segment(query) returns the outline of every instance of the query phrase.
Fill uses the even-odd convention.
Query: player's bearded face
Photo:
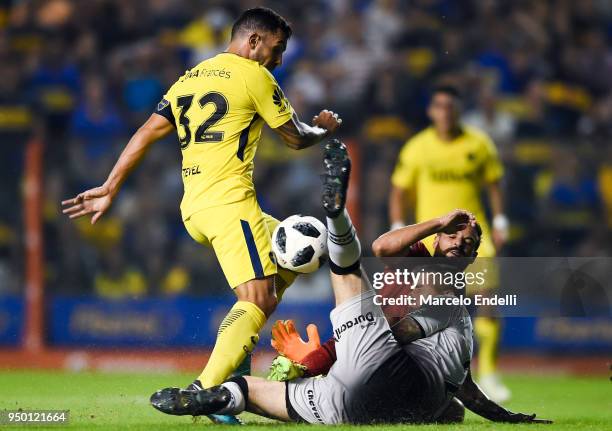
[[[254,41],[251,38],[251,49],[252,49],[250,58],[254,60],[271,71],[278,66],[282,64],[282,56],[286,48],[287,41],[283,34],[280,31],[276,33],[261,32]]]
[[[469,227],[467,227],[461,231],[451,234],[447,234],[443,233],[437,236],[434,243],[435,251],[435,256],[452,258],[471,257],[475,255],[476,250],[477,234]]]

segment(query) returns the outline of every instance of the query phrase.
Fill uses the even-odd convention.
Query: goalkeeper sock
[[[204,388],[209,388],[220,384],[225,381],[228,377],[241,363],[254,348],[259,338],[258,334],[266,322],[266,316],[258,306],[250,302],[238,301],[226,316],[220,325],[215,346],[206,366],[198,378]]]
[[[220,385],[229,391],[231,395],[231,399],[228,405],[216,412],[217,415],[237,415],[243,412],[246,408],[248,393],[248,386],[244,378],[240,377],[241,380],[233,379]]]
[[[489,317],[476,317],[474,320],[474,331],[479,345],[478,362],[478,369],[479,377],[490,375],[496,372],[497,364],[497,352],[500,335],[500,322],[498,319]]]
[[[360,264],[361,247],[347,210],[345,208],[337,217],[333,218],[327,217],[328,239],[328,249],[330,269],[335,273],[340,275],[350,273],[358,269]]]

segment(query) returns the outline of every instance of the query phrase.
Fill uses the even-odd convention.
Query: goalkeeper
[[[422,258],[432,257],[421,240],[435,234],[434,247],[434,257],[442,257],[452,259],[453,267],[461,271],[476,258],[482,232],[477,223],[472,225],[473,215],[462,210],[454,210],[445,216],[391,231],[378,238],[373,244],[374,254],[379,257],[401,257]],[[268,379],[282,381],[292,380],[301,377],[313,377],[329,373],[337,358],[334,337],[321,345],[317,327],[313,324],[307,325],[308,342],[303,341],[296,329],[293,321],[276,321],[272,328],[272,345],[281,354],[273,362]],[[436,418],[436,422],[446,423],[463,421],[465,410],[464,405],[474,413],[493,421],[521,422],[531,420],[529,416],[512,413],[490,400],[472,379],[471,372],[467,372],[466,378],[445,410]],[[382,310],[395,333],[398,317],[410,313],[409,306],[383,306]],[[404,285],[405,291],[399,290],[397,286],[385,286],[381,291],[383,296],[399,295],[410,289]]]
[[[429,265],[448,259],[455,271],[462,271],[476,259],[482,231],[471,213],[457,209],[444,216],[391,231],[379,237],[373,244],[373,250],[376,257],[387,258],[403,257],[414,258],[419,264],[428,261],[432,257],[422,240],[434,234],[434,258]],[[307,344],[301,340],[292,321],[285,322],[277,321],[272,328],[272,346],[283,356],[292,361],[283,360],[275,361],[271,370],[270,380],[286,380],[301,375],[298,369],[292,369],[291,361],[302,366],[306,376],[326,375],[336,359],[335,342],[333,338],[319,346],[317,327],[313,324],[307,326],[307,333],[310,340]],[[386,302],[381,308],[389,323],[392,327],[412,309],[407,305],[390,305]],[[379,292],[381,296],[398,298],[403,294],[410,294],[412,290],[409,285],[386,284]]]

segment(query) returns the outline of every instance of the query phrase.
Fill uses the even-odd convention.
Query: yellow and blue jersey
[[[463,126],[461,134],[451,141],[442,141],[431,126],[412,137],[402,149],[391,179],[393,185],[400,188],[414,191],[416,196],[416,221],[421,222],[434,218],[458,208],[464,209],[473,213],[483,228],[483,240],[480,251],[480,256],[495,255],[482,202],[482,189],[488,184],[499,181],[503,175],[503,167],[494,144],[484,132],[469,126]]]
[[[253,180],[254,158],[264,122],[274,129],[291,119],[294,111],[276,81],[269,71],[258,63],[231,53],[223,53],[202,62],[184,74],[168,91],[157,107],[156,112],[170,120],[176,127],[182,153],[182,174],[184,185],[184,194],[181,206],[182,216],[184,220],[196,212],[204,209],[238,202],[255,195]]]

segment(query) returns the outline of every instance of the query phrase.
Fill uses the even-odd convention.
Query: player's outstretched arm
[[[509,231],[509,222],[503,211],[503,195],[502,188],[499,181],[489,184],[488,189],[488,195],[493,217],[492,229],[492,238],[495,246],[498,252],[508,239]]]
[[[71,199],[62,201],[63,213],[68,215],[72,219],[92,214],[91,223],[94,224],[110,207],[114,198],[128,175],[141,161],[151,144],[166,136],[174,130],[174,125],[164,117],[154,113],[138,130],[132,137],[124,149],[104,184],[100,186],[83,192]]]
[[[463,384],[455,395],[464,405],[468,409],[478,415],[494,422],[523,423],[541,423],[548,424],[553,421],[542,419],[536,419],[536,414],[532,414],[514,413],[495,403],[487,397],[473,380],[470,371],[469,371]]]
[[[338,114],[328,110],[324,110],[314,117],[311,126],[300,121],[296,113],[293,114],[292,118],[277,128],[273,130],[280,135],[286,144],[290,147],[297,150],[307,148],[322,141],[336,131],[336,129],[343,123]]]
[[[405,226],[405,219],[409,209],[407,201],[408,201],[409,190],[391,183],[391,189],[389,194],[388,203],[389,215],[390,229],[394,230]]]
[[[440,232],[449,233],[454,233],[462,229],[468,224],[475,225],[476,219],[473,214],[468,211],[457,209],[441,217],[440,217],[394,230],[381,235],[372,244],[372,250],[377,257],[394,257],[405,256],[409,247],[418,241]]]

